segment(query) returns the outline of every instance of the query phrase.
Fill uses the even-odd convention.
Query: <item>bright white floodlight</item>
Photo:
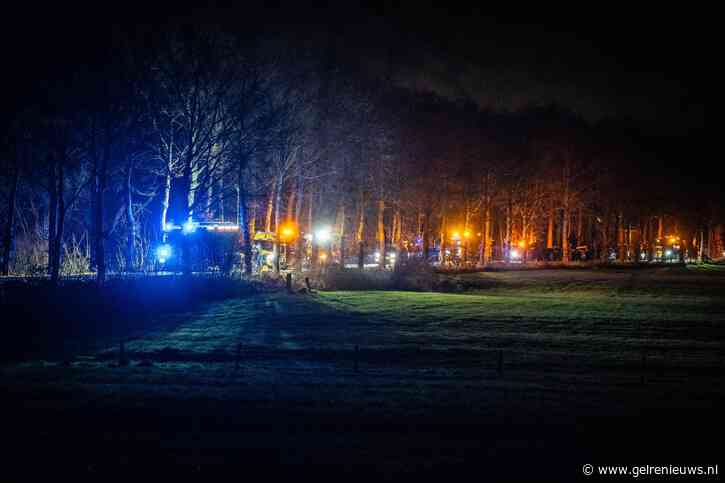
[[[325,226],[318,229],[315,234],[315,240],[319,243],[325,243],[330,241],[331,237],[331,229],[329,226]]]

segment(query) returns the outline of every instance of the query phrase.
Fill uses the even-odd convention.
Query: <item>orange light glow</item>
[[[291,241],[297,238],[298,234],[298,229],[296,224],[292,222],[287,222],[281,226],[279,231],[280,235],[280,240],[284,242]]]
[[[525,248],[526,246],[526,242],[524,240],[520,240],[522,241],[519,241],[518,246],[521,248]]]
[[[466,238],[470,238],[471,234],[469,231],[465,231],[464,233],[464,237]]]
[[[327,254],[326,253],[322,253],[319,255],[319,259],[322,261],[325,261],[327,257]]]

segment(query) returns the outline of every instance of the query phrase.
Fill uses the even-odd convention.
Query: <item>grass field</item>
[[[1,369],[16,416],[11,428],[20,447],[54,447],[72,430],[83,434],[87,456],[64,456],[64,464],[124,465],[153,464],[211,468],[220,463],[244,461],[287,468],[338,465],[354,472],[373,469],[381,475],[446,474],[481,464],[498,476],[525,477],[540,475],[560,481],[576,479],[582,463],[626,458],[635,463],[632,452],[662,458],[686,455],[693,464],[713,464],[704,437],[722,430],[716,408],[724,402],[725,271],[660,269],[651,271],[558,270],[469,274],[457,276],[466,293],[372,292],[322,292],[312,295],[263,294],[205,305],[202,309],[151,320],[147,331],[123,345],[131,364],[118,367],[118,347],[113,345],[94,353],[81,354],[70,364],[35,359]],[[503,462],[532,461],[508,474]]]

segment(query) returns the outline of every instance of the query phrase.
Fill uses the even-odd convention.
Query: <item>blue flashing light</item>
[[[170,245],[166,244],[159,246],[156,250],[156,256],[160,264],[165,264],[167,259],[171,258],[172,254],[172,250]]]

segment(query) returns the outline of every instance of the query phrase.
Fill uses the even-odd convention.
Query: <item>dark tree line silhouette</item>
[[[697,171],[668,140],[644,136],[623,120],[590,122],[559,106],[533,106],[515,111],[486,110],[469,101],[450,99],[393,85],[387,68],[382,75],[362,75],[356,61],[332,42],[296,43],[272,37],[244,38],[209,26],[168,29],[162,33],[139,30],[132,35],[112,30],[99,41],[105,54],[99,63],[73,66],[40,86],[7,121],[2,140],[1,172],[2,274],[48,274],[55,282],[64,274],[94,272],[102,283],[108,273],[154,270],[154,249],[163,241],[165,226],[193,221],[231,222],[240,228],[233,251],[244,253],[239,269],[251,274],[253,237],[257,231],[276,232],[284,222],[296,223],[302,236],[322,225],[332,226],[332,245],[322,248],[300,236],[296,241],[297,267],[305,258],[314,269],[320,261],[320,250],[328,250],[330,261],[360,263],[375,251],[382,266],[389,252],[419,257],[442,265],[481,266],[499,261],[576,260],[635,262],[662,260],[667,247],[677,246],[679,259],[719,258],[723,253],[721,193],[711,185],[697,188],[687,174]],[[192,271],[191,247],[181,247],[184,270]]]

